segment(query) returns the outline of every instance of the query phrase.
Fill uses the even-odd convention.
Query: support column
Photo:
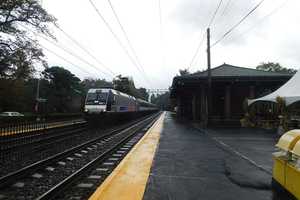
[[[225,98],[224,105],[225,103],[224,108],[225,118],[228,119],[231,117],[231,86],[229,85],[228,84],[225,88]]]
[[[254,99],[255,97],[255,86],[250,86],[249,91],[249,99]]]
[[[207,98],[205,88],[204,84],[203,86],[202,84],[201,89],[200,105],[201,106],[200,113],[201,111],[200,115],[201,117],[201,121],[204,127],[206,127],[207,123],[207,116],[208,118],[207,113],[208,115],[207,110]]]
[[[192,116],[193,120],[196,120],[197,116],[196,117],[197,109],[196,111],[197,107],[196,109],[196,103],[197,97],[196,99],[196,94],[194,94],[192,98]]]
[[[180,117],[182,116],[182,110],[181,103],[181,99],[179,96],[177,99],[177,116]]]

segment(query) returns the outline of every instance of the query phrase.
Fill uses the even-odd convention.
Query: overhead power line
[[[189,67],[186,69],[190,69],[199,52],[200,48],[202,45],[204,41],[206,35],[206,31],[204,31],[202,35],[202,37],[200,41],[197,46],[195,53],[194,53],[192,58],[189,64]],[[220,0],[210,20],[208,24],[208,26],[209,28],[212,24],[214,20],[221,5],[223,0]]]
[[[81,71],[92,76],[93,76],[95,75],[90,72],[86,70],[78,65],[77,65],[63,57],[53,51],[42,45],[40,45],[42,48],[56,56],[61,59],[70,64]]]
[[[126,54],[128,58],[129,58],[132,63],[145,78],[146,76],[144,72],[143,72],[137,64],[135,60],[132,57],[127,49],[121,41],[117,35],[113,30],[112,28],[103,16],[96,6],[92,0],[89,0],[90,3],[98,15],[104,23],[120,46]],[[149,82],[147,79],[147,78],[145,79]]]
[[[220,0],[216,9],[209,23],[208,28],[211,27],[212,24],[214,20],[221,5],[223,1],[224,0]]]
[[[87,61],[74,53],[61,45],[61,44],[56,41],[55,42],[42,35],[36,35],[39,37],[47,41],[55,46],[60,49],[64,51],[70,55],[76,58],[84,63],[88,65],[96,70],[102,74],[100,75],[104,74],[113,78],[113,76],[100,69]],[[33,34],[37,34],[32,30],[31,30],[25,26],[21,26],[24,28],[28,31],[32,32]]]
[[[242,18],[234,25],[227,31],[215,42],[211,45],[211,47],[215,46],[217,44],[221,41],[228,35],[237,27],[253,13],[265,0],[262,0],[253,8]]]
[[[60,44],[58,42],[54,42],[45,37],[41,35],[38,36],[40,37],[52,44],[58,48],[64,51],[70,55],[74,57],[84,63],[93,68],[101,73],[101,75],[104,74],[113,78],[113,76],[100,69],[84,59],[77,55],[71,51],[64,47]]]
[[[70,64],[81,71],[87,74],[94,76],[94,74],[93,74],[81,67],[77,65],[63,57],[53,51],[41,44],[39,44],[42,48],[56,56],[61,59]],[[34,39],[29,38],[27,38],[33,42],[37,42],[33,40]],[[37,36],[35,33],[34,34]]]
[[[165,63],[165,59],[164,44],[164,38],[163,29],[162,16],[161,1],[162,0],[158,0],[158,7],[159,23],[159,28],[160,40],[161,56],[161,64],[164,65]],[[163,65],[162,67],[164,67]]]
[[[206,34],[204,33],[202,38],[199,43],[195,52],[190,62],[188,69],[189,70],[192,65],[193,64],[195,59],[196,59],[196,55],[197,56],[201,46],[202,46],[203,43],[205,39]]]
[[[249,32],[253,29],[258,25],[262,23],[265,20],[270,17],[277,12],[282,8],[286,5],[285,4],[290,0],[285,0],[283,3],[276,7],[270,12],[259,20],[259,21],[249,28],[235,37],[236,38],[237,38]]]
[[[116,73],[115,73],[101,61],[92,54],[82,45],[65,31],[60,27],[57,27],[62,33],[74,43],[81,49],[91,57],[100,65],[106,69],[108,71],[114,76],[116,76]]]
[[[113,5],[110,0],[108,0],[108,2],[112,11],[124,35],[131,50],[140,68],[142,69],[143,73],[145,73],[145,71],[142,65],[141,64],[140,59],[139,59],[135,50],[133,47],[133,46],[124,27],[121,22],[120,19],[117,14],[116,10],[115,10]]]
[[[231,0],[228,0],[224,8],[222,14],[221,12],[220,17],[223,17],[228,9],[231,2]]]

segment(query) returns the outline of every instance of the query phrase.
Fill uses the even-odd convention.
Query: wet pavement
[[[222,145],[222,143],[231,147],[234,151],[238,152],[248,159],[254,162],[262,167],[267,171],[272,172],[272,158],[270,155],[274,152],[275,148],[274,147],[280,137],[276,133],[276,131],[260,129],[248,128],[229,128],[225,129],[209,129],[204,132],[214,139]]]
[[[219,199],[224,200],[240,199],[251,200],[255,199],[260,200],[280,199],[273,195],[271,187],[272,155],[277,138],[276,134],[269,131],[254,129],[209,129],[205,130],[197,129],[190,124],[177,121],[171,113],[167,113],[164,123],[159,145],[154,160],[144,196],[144,200],[170,199],[177,200]]]

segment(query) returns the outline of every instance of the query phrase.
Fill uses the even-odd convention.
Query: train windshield
[[[106,104],[108,93],[88,93],[87,96],[86,100],[86,104],[91,105],[102,105]]]

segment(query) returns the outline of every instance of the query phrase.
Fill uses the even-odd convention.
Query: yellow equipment
[[[300,130],[291,130],[283,135],[279,140],[276,146],[279,150],[273,154],[274,165],[273,166],[273,179],[298,199],[300,199],[300,142]]]

